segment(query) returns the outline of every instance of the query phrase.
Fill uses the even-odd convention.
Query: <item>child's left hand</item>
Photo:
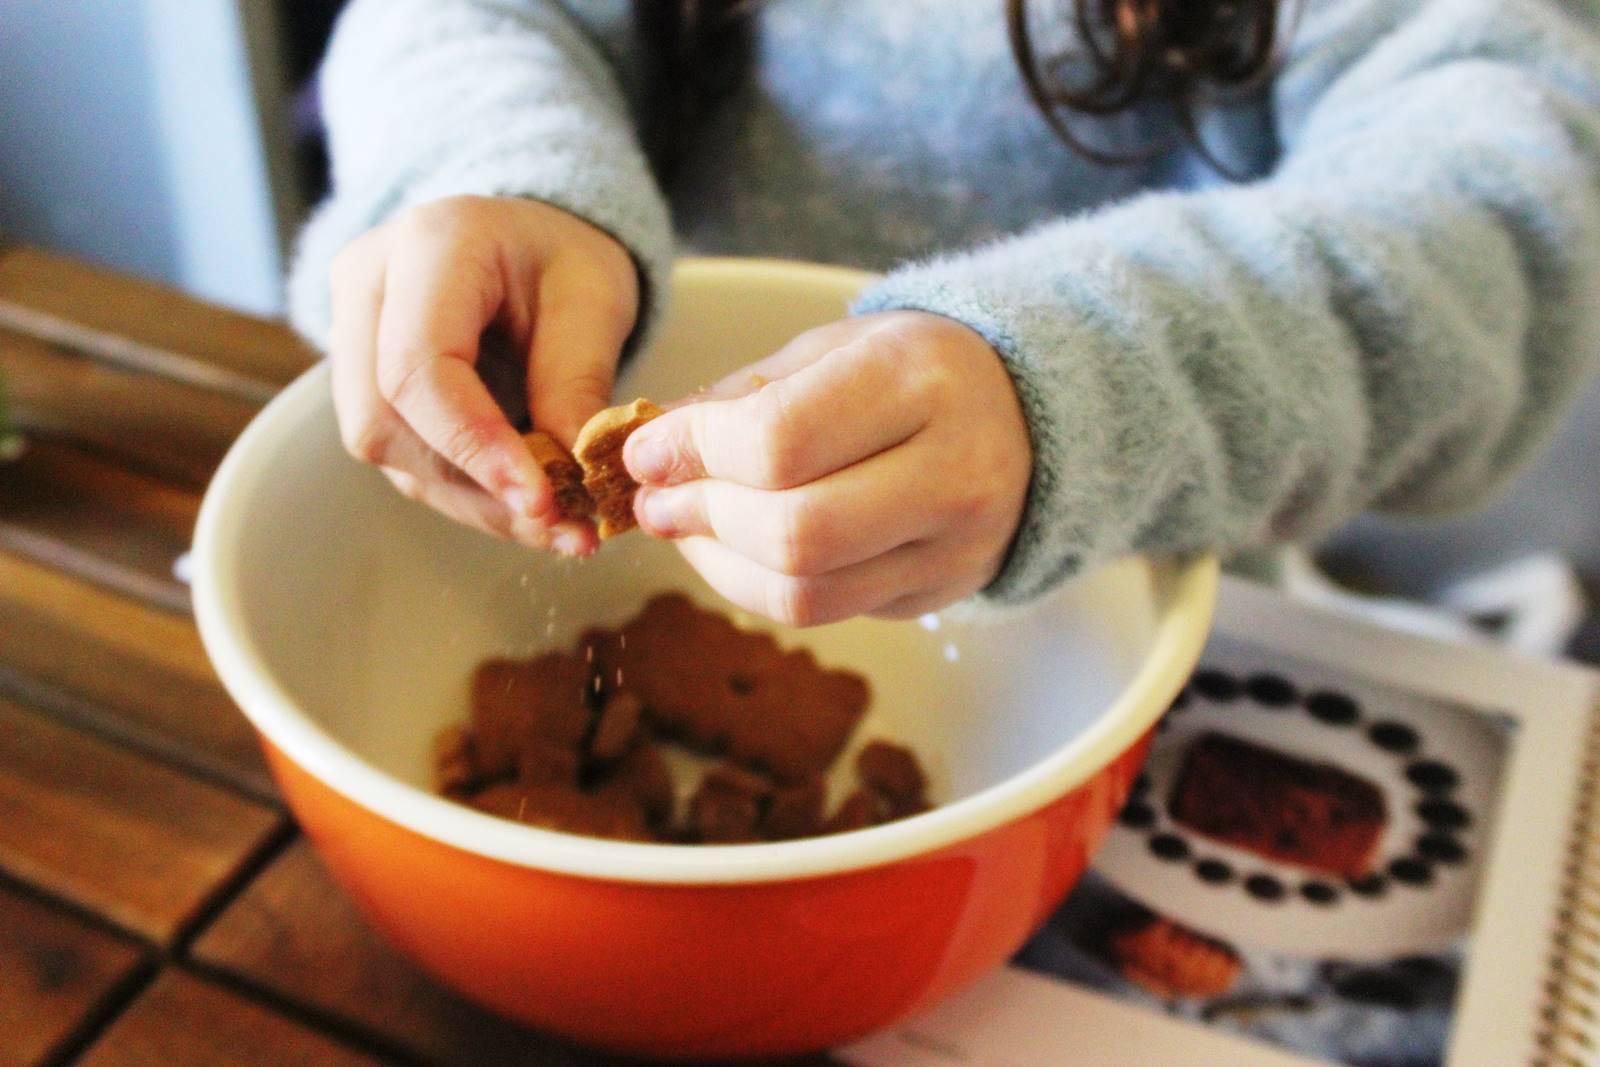
[[[1033,461],[1021,406],[1000,357],[978,334],[953,320],[921,312],[891,312],[844,320],[804,333],[771,357],[741,371],[636,431],[627,442],[624,462],[642,486],[634,507],[642,528],[655,536],[676,538],[685,557],[714,588],[740,606],[782,623],[807,627],[864,614],[901,619],[937,609],[984,587],[998,572],[1021,518]]]

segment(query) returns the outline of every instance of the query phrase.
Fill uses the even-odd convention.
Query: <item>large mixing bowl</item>
[[[907,624],[862,620],[777,636],[870,679],[874,701],[860,734],[907,740],[928,763],[938,807],[906,821],[828,837],[772,844],[693,846],[622,843],[546,831],[483,815],[429,793],[429,742],[442,726],[466,717],[469,673],[483,657],[571,645],[581,629],[624,621],[654,592],[678,589],[711,606],[720,604],[669,546],[633,533],[580,562],[530,552],[459,527],[396,494],[379,474],[348,459],[339,446],[325,367],[289,386],[239,438],[207,494],[196,537],[194,595],[202,636],[225,684],[259,732],[285,798],[334,876],[394,944],[448,984],[500,1013],[598,1047],[693,1060],[814,1050],[866,1034],[926,1007],[1007,959],[1078,880],[1132,784],[1153,726],[1194,665],[1214,609],[1216,562],[1125,560],[1080,579],[1044,603],[984,625],[929,618]],[[635,363],[617,395],[672,399],[774,349],[798,331],[842,315],[863,274],[773,261],[703,260],[679,267],[671,315],[657,343]]]

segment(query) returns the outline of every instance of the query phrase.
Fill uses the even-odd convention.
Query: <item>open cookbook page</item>
[[[1550,1021],[1552,957],[1558,954],[1563,870],[1568,862],[1583,771],[1600,688],[1595,674],[1576,666],[1514,658],[1489,646],[1439,643],[1301,605],[1254,585],[1226,581],[1215,633],[1194,676],[1160,726],[1143,776],[1083,882],[1006,969],[919,1018],[838,1053],[864,1067],[1070,1064],[1076,1067],[1233,1067],[1335,1064],[1351,1067],[1507,1067],[1534,1062]]]

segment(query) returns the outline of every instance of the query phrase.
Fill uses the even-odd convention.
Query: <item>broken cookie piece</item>
[[[601,789],[623,789],[640,804],[651,824],[659,828],[665,828],[672,822],[676,805],[676,792],[671,772],[657,745],[645,742],[633,746],[613,768],[611,778]]]
[[[594,758],[604,761],[614,760],[625,753],[638,733],[644,705],[637,696],[628,690],[617,690],[606,699],[601,709],[590,745],[590,753]]]
[[[568,520],[594,519],[601,540],[634,528],[633,499],[638,486],[627,472],[621,457],[626,438],[639,426],[663,413],[662,409],[642,397],[629,404],[605,409],[593,415],[579,432],[571,453],[545,431],[535,431],[523,436],[526,444],[550,483],[561,515]]]
[[[598,535],[603,540],[632,529],[636,524],[633,513],[633,501],[638,485],[627,472],[622,457],[623,446],[628,436],[640,426],[663,413],[663,409],[641,397],[629,404],[606,409],[591,417],[580,431],[574,445],[573,454],[583,470],[583,484],[593,502]]]
[[[891,818],[904,817],[927,810],[926,778],[914,754],[907,748],[882,740],[874,740],[865,745],[856,756],[856,771],[861,783],[878,795]]]
[[[809,650],[798,649],[784,654],[747,678],[730,677],[732,729],[728,745],[729,755],[768,772],[784,784],[795,784],[827,770],[845,746],[866,708],[871,694],[864,678],[852,672],[822,668]]]
[[[619,673],[642,700],[656,729],[696,750],[712,754],[725,753],[792,786],[825,771],[837,757],[864,712],[870,695],[865,680],[852,672],[822,669],[808,650],[783,651],[769,633],[743,630],[726,617],[698,606],[680,594],[664,594],[651,599],[641,614],[616,631],[594,631],[585,635],[586,647],[593,647],[603,686]]]
[[[473,738],[462,724],[454,724],[442,730],[434,739],[432,749],[435,790],[443,795],[458,799],[469,796],[478,785],[480,776],[476,764]]]
[[[643,806],[627,791],[606,790],[590,793],[571,786],[549,784],[533,786],[508,783],[491,787],[475,795],[468,803],[486,813],[553,830],[621,840],[653,841]]]
[[[563,517],[569,519],[589,518],[594,514],[595,504],[584,484],[584,472],[582,466],[559,442],[543,431],[534,431],[524,436],[524,441],[551,485],[557,505]]]
[[[708,770],[703,777],[702,784],[722,791],[735,793],[763,801],[773,792],[773,785],[767,778],[731,763],[714,767]]]
[[[507,776],[517,769],[518,757],[540,740],[574,750],[580,746],[590,726],[591,714],[586,701],[590,678],[589,666],[578,656],[562,653],[547,653],[528,661],[488,660],[477,669],[472,680],[472,730],[477,768],[484,778]]]
[[[580,758],[576,748],[543,738],[535,738],[518,754],[516,776],[517,783],[524,786],[553,785],[577,786],[579,780]]]
[[[757,828],[761,818],[763,802],[770,788],[764,781],[735,767],[721,767],[707,772],[690,801],[689,810],[690,827],[695,839],[701,842],[727,844],[758,841]]]
[[[826,797],[825,781],[819,775],[794,786],[778,788],[771,796],[760,827],[762,835],[769,840],[787,840],[814,836],[820,832]]]
[[[821,833],[826,834],[840,833],[866,828],[879,822],[879,802],[871,791],[863,788],[854,791],[842,801],[836,811],[821,827]]]
[[[727,616],[701,607],[680,593],[653,596],[641,612],[618,627],[585,631],[572,651],[547,651],[525,660],[495,658],[481,663],[472,677],[470,725],[449,727],[437,736],[432,750],[435,788],[448,797],[505,818],[571,833],[674,844],[774,842],[860,829],[927,809],[927,778],[910,749],[881,740],[866,743],[852,761],[860,786],[829,815],[827,777],[860,721],[870,696],[866,681],[855,673],[824,668],[808,650],[784,650],[770,633],[743,629]],[[673,741],[701,756],[720,756],[726,761],[703,771],[690,798],[681,796],[666,754]]]

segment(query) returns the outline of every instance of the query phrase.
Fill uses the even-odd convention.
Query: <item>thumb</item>
[[[530,408],[535,428],[546,431],[570,450],[584,422],[609,403],[620,353],[633,327],[636,310],[594,275],[570,267],[551,269],[541,280],[535,315],[528,381]]]

